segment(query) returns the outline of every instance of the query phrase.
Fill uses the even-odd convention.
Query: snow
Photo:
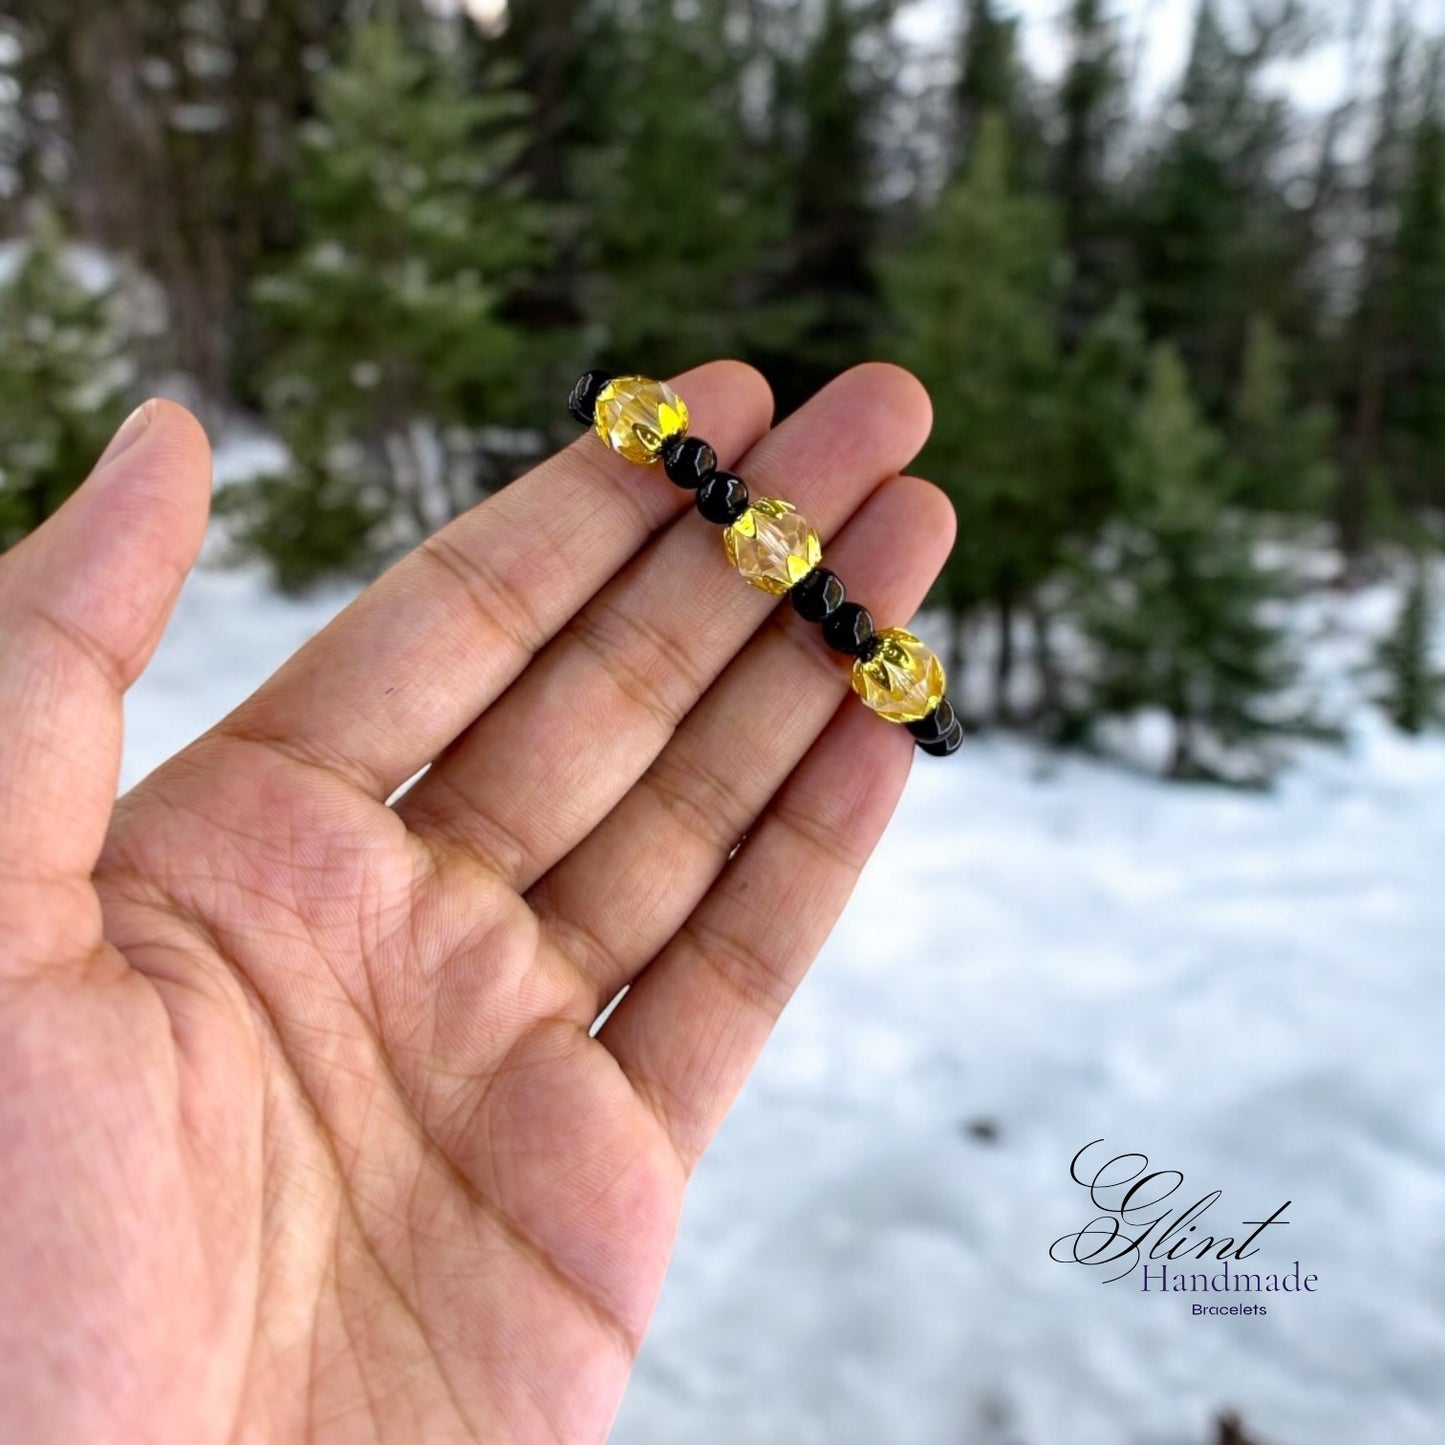
[[[624,1445],[697,1438],[740,1442],[1204,1442],[1211,1414],[1233,1405],[1265,1440],[1312,1445],[1364,1440],[1439,1442],[1445,1414],[1445,1101],[1439,1088],[1441,859],[1445,854],[1445,747],[1403,745],[1381,729],[1363,729],[1351,760],[1318,755],[1271,797],[1174,788],[1084,762],[1050,763],[1016,742],[979,742],[945,768],[918,768],[899,817],[693,1190],[671,1282],[615,1436]],[[1225,1191],[1210,1220],[1259,1219],[1290,1198],[1287,1247],[1270,1245],[1265,1258],[1320,1274],[1318,1294],[1269,1302],[1265,1319],[1195,1319],[1188,1296],[1141,1295],[1137,1276],[1107,1286],[1090,1270],[1051,1262],[1047,1246],[1094,1215],[1066,1172],[1074,1151],[1097,1137],[1185,1173],[1190,1202],[1213,1187]],[[986,1119],[998,1130],[995,1144],[974,1139],[965,1126]]]
[[[1097,760],[1051,757],[1016,739],[978,739],[947,764],[920,758],[896,823],[693,1186],[660,1310],[614,1432],[616,1445],[726,1440],[731,1445],[1204,1445],[1220,1410],[1237,1408],[1250,1432],[1273,1445],[1436,1445],[1445,1435],[1445,1106],[1439,1059],[1445,1000],[1438,967],[1445,935],[1445,740],[1406,741],[1363,701],[1357,664],[1395,605],[1387,588],[1314,605],[1329,617],[1315,660],[1354,701],[1343,749],[1308,748],[1271,794],[1172,786]],[[1048,1246],[1096,1214],[1067,1172],[1074,1151],[1096,1138],[1183,1172],[1188,1201],[1220,1188],[1209,1225],[1224,1233],[1291,1200],[1287,1220],[1250,1266],[1317,1273],[1317,1293],[1267,1296],[1267,1317],[1194,1318],[1189,1305],[1241,1297],[1141,1294],[1137,1274],[1106,1285],[1095,1270],[1052,1262]],[[272,596],[255,573],[206,570],[191,581],[155,663],[128,700],[127,784],[239,700],[346,599],[340,590],[298,604]]]
[[[215,452],[213,472],[215,485],[219,488],[285,469],[289,458],[286,448],[273,434],[244,419],[228,418],[225,425],[224,440]]]
[[[203,565],[188,582],[152,663],[126,698],[126,742],[120,787],[127,789],[237,705],[345,604],[354,588],[327,588],[303,600],[286,599],[269,590],[259,569]]]
[[[100,293],[117,284],[121,271],[114,257],[104,249],[84,243],[70,242],[65,247],[63,263],[73,280],[90,292]],[[29,245],[25,240],[12,238],[0,241],[0,285],[8,284],[22,268],[29,254]]]

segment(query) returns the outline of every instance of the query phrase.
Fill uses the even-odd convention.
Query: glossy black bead
[[[945,757],[951,755],[959,749],[962,744],[964,736],[962,724],[956,717],[953,725],[944,735],[936,739],[927,741],[921,740],[917,743],[920,749],[931,756]]]
[[[856,657],[865,658],[871,656],[877,645],[872,616],[866,608],[857,603],[844,601],[822,622],[822,635],[826,644],[835,651]]]
[[[580,425],[589,427],[594,424],[596,402],[601,391],[613,378],[613,374],[604,370],[590,370],[581,376],[573,388],[568,401],[569,412]]]
[[[719,525],[728,525],[736,521],[747,509],[749,502],[748,491],[741,478],[728,471],[717,470],[702,483],[697,493],[697,511],[707,520]]]
[[[845,600],[844,583],[832,572],[822,567],[816,567],[790,589],[790,597],[797,614],[809,622],[822,623],[842,606]]]
[[[714,448],[700,437],[680,436],[669,440],[664,446],[661,453],[664,469],[669,479],[679,486],[689,489],[698,489],[718,468],[718,458]]]
[[[910,733],[921,742],[930,742],[938,740],[950,731],[956,719],[955,711],[947,697],[943,697],[933,711],[924,718],[906,724]]]

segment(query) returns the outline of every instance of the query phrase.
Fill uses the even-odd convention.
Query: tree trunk
[[[1042,607],[1035,607],[1031,612],[1036,665],[1039,678],[1039,697],[1036,712],[1041,720],[1056,719],[1062,707],[1062,687],[1053,646],[1053,639],[1049,616]]]
[[[1176,712],[1172,717],[1174,728],[1174,738],[1171,758],[1168,769],[1168,776],[1175,780],[1184,780],[1196,776],[1196,765],[1194,743],[1194,731],[1191,719]]]
[[[965,653],[965,615],[962,609],[951,608],[949,614],[949,635],[945,670],[949,678],[955,680],[955,685],[963,676]]]
[[[1006,724],[1012,720],[1010,693],[1015,661],[1014,602],[1011,594],[1003,593],[997,598],[998,645],[995,660],[994,687],[994,713],[997,720]]]
[[[1380,464],[1383,421],[1383,387],[1381,350],[1373,318],[1368,318],[1364,336],[1361,341],[1355,410],[1336,517],[1336,542],[1345,564],[1346,583],[1353,583],[1357,578],[1367,541],[1369,499],[1372,477]]]

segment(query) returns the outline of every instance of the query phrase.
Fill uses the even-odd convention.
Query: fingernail
[[[151,419],[151,408],[148,402],[142,404],[126,418],[112,438],[97,463],[94,470],[98,471],[117,459],[141,437],[148,427]]]

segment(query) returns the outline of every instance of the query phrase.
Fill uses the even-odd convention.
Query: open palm
[[[58,516],[0,562],[0,1438],[18,1441],[596,1441],[605,1436],[661,1284],[686,1181],[845,900],[904,783],[913,740],[848,702],[846,669],[802,622],[725,567],[718,538],[660,473],[630,467],[587,437],[453,524],[391,570],[235,713],[116,804],[123,692],[146,663],[201,541],[210,481],[205,437],[180,408],[150,402]],[[774,431],[766,385],[744,366],[719,362],[678,379],[699,431],[763,494],[794,500],[830,540],[829,561],[884,620],[904,621],[951,543],[952,513],[929,484],[896,477],[927,435],[928,400],[908,375],[881,365],[850,371]],[[594,1020],[630,984],[599,1033]]]

